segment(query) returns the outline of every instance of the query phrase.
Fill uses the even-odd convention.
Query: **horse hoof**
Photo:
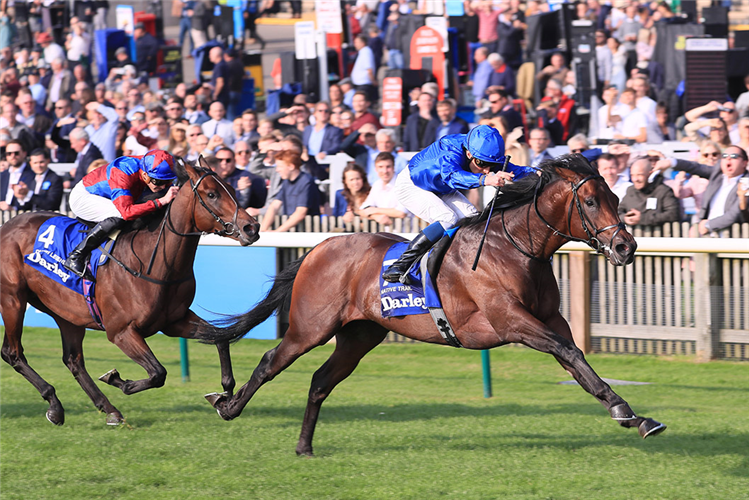
[[[297,456],[302,457],[311,458],[315,457],[311,448],[307,448],[309,449],[297,449],[296,452]]]
[[[106,425],[111,426],[116,426],[121,425],[124,423],[124,419],[121,415],[114,413],[109,413],[108,415],[107,413]]]
[[[57,426],[62,426],[64,423],[64,413],[60,411],[53,410],[49,409],[45,414],[48,421],[53,424]]]
[[[627,404],[623,403],[613,407],[609,409],[611,418],[615,420],[620,422],[633,420],[637,418],[635,414]]]
[[[645,418],[638,428],[638,432],[643,439],[644,439],[650,436],[654,436],[666,430],[667,426],[650,418]]]
[[[217,404],[227,401],[228,397],[228,392],[217,393],[219,392],[215,392],[213,393],[209,393],[204,396],[207,401],[216,409]]]
[[[119,378],[119,374],[117,370],[113,369],[99,377],[99,380],[111,385],[111,381],[116,378]]]

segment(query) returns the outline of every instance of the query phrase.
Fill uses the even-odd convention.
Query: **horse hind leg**
[[[313,375],[299,441],[296,448],[297,456],[313,456],[312,441],[317,421],[322,404],[336,386],[350,375],[364,356],[383,341],[387,334],[387,329],[373,323],[366,324],[359,322],[347,324],[336,336],[336,347],[332,355]]]
[[[114,407],[92,379],[86,369],[84,359],[82,345],[85,334],[85,328],[74,325],[58,317],[54,317],[60,329],[63,346],[63,361],[81,387],[91,400],[97,409],[106,413],[106,425],[120,425],[124,420],[122,414]]]
[[[2,317],[5,325],[5,333],[2,346],[0,350],[0,357],[31,383],[39,392],[44,400],[48,401],[49,407],[46,413],[46,418],[52,423],[59,426],[64,424],[64,409],[56,394],[54,387],[45,381],[36,371],[31,368],[26,359],[21,341],[24,315],[27,302],[25,292],[17,289],[13,290],[3,282],[0,285],[3,289],[0,299]]]

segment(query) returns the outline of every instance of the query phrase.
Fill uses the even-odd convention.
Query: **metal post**
[[[490,354],[489,350],[481,350],[482,365],[483,375],[484,397],[487,398],[492,398],[491,368],[490,363]]]
[[[189,367],[188,346],[187,339],[183,338],[180,338],[181,371],[183,383],[188,382],[190,378]]]

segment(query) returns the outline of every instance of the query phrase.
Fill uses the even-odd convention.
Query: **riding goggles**
[[[157,179],[149,176],[149,182],[155,186],[157,186],[157,187],[166,185],[171,184],[174,180]]]

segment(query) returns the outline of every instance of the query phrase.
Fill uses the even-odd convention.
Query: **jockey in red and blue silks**
[[[411,212],[431,224],[415,237],[401,257],[383,273],[383,280],[408,283],[408,270],[415,261],[423,255],[449,230],[453,229],[461,219],[478,213],[476,209],[459,190],[490,186],[500,187],[514,178],[520,178],[533,173],[533,169],[508,163],[506,171],[499,171],[505,160],[504,141],[497,130],[487,125],[482,125],[473,129],[467,134],[448,135],[432,144],[417,154],[409,161],[408,168],[401,171],[396,181],[395,190],[399,202]]]
[[[70,208],[77,217],[98,223],[81,243],[73,250],[64,263],[65,267],[80,276],[94,281],[87,266],[87,259],[91,251],[105,241],[111,231],[121,226],[125,221],[134,220],[152,212],[171,202],[178,192],[178,187],[170,185],[177,177],[173,170],[174,158],[167,152],[159,150],[151,150],[143,156],[126,156],[118,158],[107,165],[90,172],[72,189],[69,200]],[[137,203],[147,187],[154,192],[167,191],[163,197],[143,203]]]

